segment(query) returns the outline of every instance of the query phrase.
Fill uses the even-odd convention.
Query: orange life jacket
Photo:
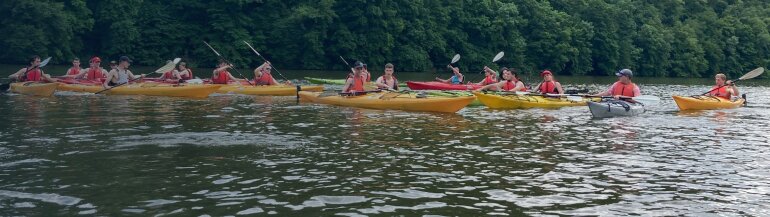
[[[36,69],[29,70],[24,78],[24,81],[42,81],[42,71],[38,68],[34,68]]]
[[[89,68],[86,78],[88,80],[98,80],[104,78],[101,68]]]
[[[715,86],[711,89],[715,89],[708,93],[710,94],[710,95],[727,99],[730,99],[731,97],[731,93],[728,92],[728,86],[723,86],[721,87]]]
[[[71,67],[68,72],[67,75],[76,75],[80,73],[80,69],[79,68]]]
[[[615,83],[614,82],[612,91],[611,92],[613,96],[619,95],[629,97],[635,97],[634,94],[634,90],[637,86],[633,83],[629,84],[624,84],[619,81]]]
[[[275,85],[274,81],[273,83],[273,78],[270,72],[262,72],[262,74],[259,78],[255,79],[255,84],[258,85]]]
[[[496,81],[493,76],[486,76],[484,80],[483,81],[482,85],[487,85],[491,84],[496,83]]]
[[[396,77],[391,75],[392,79],[393,77],[394,83],[392,87],[389,87],[395,90],[398,90],[398,81]],[[386,85],[388,85],[387,80],[384,76],[379,77],[382,78],[382,83]]]
[[[184,71],[187,72],[180,75],[180,76],[182,79],[183,80],[188,80],[193,79],[193,75],[191,70],[192,69],[188,68]]]
[[[541,83],[539,88],[539,92],[543,94],[558,94],[558,91],[555,86],[555,82],[554,81],[550,81]]]
[[[352,86],[346,91],[344,92],[364,92],[364,78],[361,78],[359,75],[358,77],[354,76],[353,79],[354,79],[353,82]]]
[[[219,71],[218,74],[217,78],[212,78],[212,82],[215,84],[228,84],[229,80],[229,72],[226,70],[221,70],[223,71]]]

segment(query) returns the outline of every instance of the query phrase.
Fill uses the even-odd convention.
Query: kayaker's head
[[[89,64],[91,68],[96,68],[100,66],[101,61],[102,60],[98,57],[95,56],[90,59]]]
[[[507,81],[514,79],[514,75],[512,74],[511,70],[507,68],[503,68],[502,71],[502,78]]]
[[[541,72],[541,77],[543,78],[544,82],[554,81],[553,80],[553,76],[552,72],[548,70],[543,70],[545,71]]]
[[[218,68],[224,67],[229,65],[228,64],[226,60],[222,59],[220,59],[217,65]]]
[[[110,61],[110,65],[111,69],[116,69],[117,67],[117,62],[113,60],[114,61]]]
[[[72,62],[72,66],[75,67],[80,67],[80,59],[78,58],[74,58]]]
[[[363,72],[364,68],[364,64],[362,62],[358,61],[356,61],[353,66],[354,68],[354,72],[357,74],[359,74]]]
[[[394,65],[391,63],[387,63],[385,66],[384,70],[384,74],[388,76],[393,76],[394,70]]]
[[[722,73],[720,73],[715,75],[715,81],[716,85],[720,86],[724,86],[727,79],[726,75]]]
[[[459,67],[451,66],[449,67],[451,68],[453,73],[455,74],[453,75],[460,76],[460,71]]]
[[[631,79],[633,76],[633,72],[629,69],[622,69],[616,73],[616,76],[618,76],[618,80],[622,83],[625,84],[629,84],[631,83]]]
[[[128,56],[121,56],[119,59],[119,63],[118,65],[119,67],[124,69],[128,68],[132,61]]]
[[[41,58],[39,56],[35,55],[34,55],[30,57],[30,62],[29,62],[31,67],[35,67],[39,66],[41,62]]]
[[[182,61],[181,61],[179,62],[178,62],[176,67],[177,71],[182,71],[187,69],[186,66],[186,62]]]

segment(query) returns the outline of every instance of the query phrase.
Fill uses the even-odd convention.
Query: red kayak
[[[482,87],[481,85],[473,84],[452,84],[434,81],[430,82],[421,82],[407,81],[406,83],[408,87],[412,90],[475,90]]]

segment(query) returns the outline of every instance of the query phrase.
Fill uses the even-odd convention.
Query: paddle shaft
[[[232,64],[218,52],[209,44],[207,42],[203,41],[217,56],[227,63],[227,64],[232,66]],[[229,67],[232,69],[241,76],[242,79],[246,80],[249,85],[256,86],[255,84],[254,84],[249,80],[238,70],[233,66],[234,67]],[[221,76],[220,74],[219,76]]]
[[[727,86],[729,85],[721,85],[708,91],[700,95],[706,95],[710,93],[715,90],[719,89],[723,87]],[[734,83],[732,84],[735,84],[735,82],[742,81],[740,79],[732,82]]]
[[[244,42],[255,54],[263,59],[263,61],[268,63],[268,65],[270,65],[272,69],[274,69],[283,79],[288,81],[288,79],[280,73],[278,69],[275,67],[268,61],[252,46],[247,42],[245,40]]]
[[[101,93],[112,89],[118,87],[132,82],[143,78],[144,77],[140,76],[139,77],[128,81],[128,82],[116,85],[110,88],[105,89],[97,92],[93,94],[99,94]]]

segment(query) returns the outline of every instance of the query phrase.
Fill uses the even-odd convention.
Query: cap
[[[114,61],[110,61],[110,65],[117,65],[117,62],[113,60]]]
[[[616,76],[620,77],[621,76],[625,76],[629,77],[629,78],[633,76],[633,72],[629,69],[623,69],[619,71],[616,74]]]
[[[130,63],[133,61],[127,56],[121,56],[119,59],[120,62],[126,61]]]
[[[361,68],[365,67],[365,64],[361,63],[363,62],[357,61],[356,61],[353,66],[355,68]]]
[[[545,71],[541,72],[541,77],[544,77],[546,75],[553,75],[551,71],[547,70],[543,70]]]
[[[95,56],[91,58],[90,61],[91,62],[101,62],[101,59],[99,57]]]

